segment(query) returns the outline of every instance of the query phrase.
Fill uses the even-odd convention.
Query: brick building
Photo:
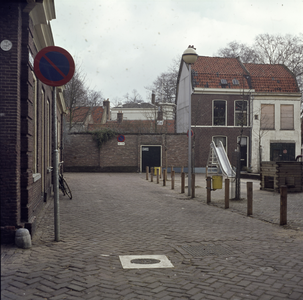
[[[274,160],[272,153],[288,153],[280,158],[284,160],[294,160],[296,155],[300,155],[301,149],[300,118],[300,99],[301,95],[294,75],[283,65],[242,64],[240,60],[236,58],[204,57],[200,55],[192,68],[191,75],[186,64],[181,61],[177,87],[177,98],[176,129],[177,133],[187,132],[189,125],[188,100],[190,88],[193,92],[191,96],[191,127],[194,132],[193,144],[195,160],[193,164],[197,167],[206,167],[211,141],[222,141],[232,165],[237,166],[235,153],[240,143],[241,163],[241,169],[251,169],[258,173],[260,161]],[[271,119],[271,124],[267,125],[263,120]],[[277,154],[275,160],[279,159],[279,154]]]
[[[43,208],[45,202],[49,200],[52,190],[52,175],[51,171],[52,161],[52,88],[41,83],[36,77],[33,71],[34,56],[43,48],[54,45],[53,37],[49,21],[55,18],[54,0],[34,1],[18,0],[20,1],[2,1],[0,5],[0,62],[1,66],[0,79],[0,158],[1,235],[1,242],[13,242],[16,229],[22,227],[28,228],[33,236],[35,230],[36,218]],[[61,89],[57,87],[57,119],[59,148],[61,147],[62,127],[62,116],[66,109]]]

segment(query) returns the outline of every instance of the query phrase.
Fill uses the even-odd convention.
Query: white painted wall
[[[182,69],[180,76],[178,88],[177,108],[176,113],[176,129],[177,133],[184,133],[188,131],[189,123],[189,98],[188,100],[190,90],[192,89],[191,84],[189,88],[189,80],[191,79],[187,65],[183,62]]]
[[[121,108],[123,107],[116,108],[116,107],[111,109],[111,120],[117,120],[117,113],[122,111],[123,115],[123,120],[154,120],[157,112],[157,108]]]
[[[262,155],[262,161],[270,161],[270,143],[295,143],[295,156],[301,154],[301,133],[300,128],[301,124],[300,117],[300,94],[296,93],[297,94],[267,94],[255,93],[252,105],[251,115],[253,124],[252,131],[252,160],[251,160],[253,172],[258,172],[259,160],[259,138],[261,139]],[[261,104],[275,104],[275,130],[260,130],[261,108]],[[280,104],[294,104],[294,130],[280,130]],[[254,119],[255,114],[259,116],[258,120]]]

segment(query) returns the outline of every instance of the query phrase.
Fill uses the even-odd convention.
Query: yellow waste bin
[[[159,176],[161,173],[161,167],[154,167],[154,175],[157,175],[157,169],[159,169]]]
[[[223,176],[217,175],[213,175],[212,178],[213,188],[214,190],[218,189],[222,189],[222,186]]]

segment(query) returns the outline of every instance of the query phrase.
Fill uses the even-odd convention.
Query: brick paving
[[[73,201],[60,195],[61,242],[54,242],[53,205],[51,201],[47,204],[44,215],[39,218],[38,230],[33,240],[31,249],[20,249],[10,245],[1,245],[1,299],[233,299],[303,299],[303,267],[302,194],[288,194],[288,226],[279,227],[279,194],[259,190],[258,182],[254,180],[254,205],[252,217],[246,217],[246,200],[230,201],[230,209],[223,209],[223,191],[218,190],[212,193],[212,205],[206,205],[205,177],[198,175],[197,181],[196,198],[192,199],[185,194],[180,194],[180,179],[177,173],[175,190],[171,190],[169,180],[167,186],[145,180],[145,174],[82,173],[67,173],[65,176],[73,192]],[[175,267],[169,268],[123,269],[118,255],[166,255]],[[226,249],[220,254],[204,254],[192,255],[186,249],[194,246],[200,249]],[[245,182],[250,180],[242,180],[242,197],[245,198]]]

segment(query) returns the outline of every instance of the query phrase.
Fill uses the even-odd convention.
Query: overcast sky
[[[283,1],[265,0],[259,1],[249,0],[138,0],[55,0],[56,19],[51,21],[55,45],[66,49],[75,58],[76,62],[81,63],[82,72],[86,74],[87,82],[90,88],[102,92],[104,98],[108,98],[114,102],[136,89],[145,101],[150,101],[149,94],[145,87],[150,86],[157,76],[166,71],[172,63],[173,59],[180,57],[188,45],[194,45],[198,54],[202,56],[214,56],[219,49],[224,47],[230,42],[235,40],[242,43],[252,44],[255,36],[262,33],[277,34],[289,34],[298,35],[303,32],[303,0],[289,0]]]

